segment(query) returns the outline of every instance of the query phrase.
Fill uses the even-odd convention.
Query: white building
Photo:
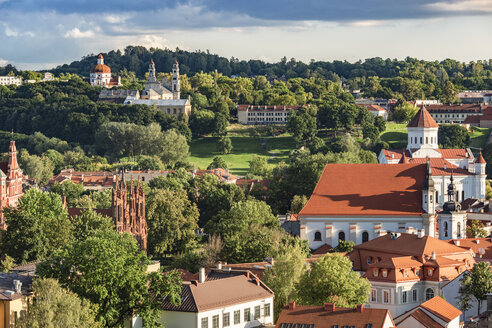
[[[395,324],[399,327],[412,328],[427,328],[431,327],[456,328],[462,327],[460,317],[461,311],[444,300],[443,298],[437,296],[394,319]]]
[[[198,280],[183,283],[181,294],[181,304],[177,306],[173,305],[169,300],[164,300],[162,304],[162,313],[159,321],[167,328],[214,328],[225,327],[238,328],[261,327],[273,324],[273,293],[259,278],[248,271],[222,270],[213,270],[207,273],[201,268]],[[137,324],[132,327],[139,327]]]
[[[116,78],[112,78],[111,70],[108,66],[104,64],[104,59],[102,55],[103,54],[99,54],[97,61],[97,65],[96,65],[91,69],[90,78],[90,84],[93,86],[97,86],[110,88],[116,86],[121,86],[121,80],[119,76]]]
[[[8,86],[9,85],[15,85],[19,86],[22,85],[22,78],[17,76],[0,76],[0,85]]]
[[[237,109],[238,117],[238,123],[243,124],[250,124],[254,125],[261,124],[286,124],[290,111],[297,110],[303,106],[283,106],[275,105],[271,106],[261,105],[238,105]]]
[[[388,110],[378,105],[370,104],[361,104],[360,107],[363,107],[367,109],[372,115],[377,116],[383,117],[386,121],[388,119],[389,113],[388,115]]]

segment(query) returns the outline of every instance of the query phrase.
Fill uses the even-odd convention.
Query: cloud
[[[0,58],[0,66],[4,66],[9,62],[7,60]]]
[[[76,39],[85,38],[90,38],[94,36],[94,32],[92,30],[80,31],[79,28],[73,28],[65,33],[64,36],[66,38],[72,38]]]
[[[456,1],[450,2],[448,1],[438,2],[427,5],[428,9],[439,12],[458,13],[469,12],[474,12],[477,14],[492,14],[492,1],[488,0],[464,0],[460,1]]]

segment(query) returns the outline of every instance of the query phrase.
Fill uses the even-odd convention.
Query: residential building
[[[450,182],[451,172],[453,172],[454,180],[457,190],[457,201],[462,201],[468,198],[478,199],[481,200],[485,199],[485,184],[486,174],[485,169],[486,163],[484,159],[481,155],[476,158],[470,149],[439,149],[438,140],[438,132],[439,126],[429,113],[425,107],[423,106],[407,126],[408,134],[408,141],[406,149],[392,150],[382,149],[378,157],[379,163],[390,164],[422,163],[429,162],[432,170],[432,177],[438,209],[445,201],[446,189]]]
[[[115,90],[111,89],[102,89],[99,95],[98,102],[114,103],[119,104],[123,104],[127,99],[128,101],[132,100],[140,99],[140,94],[138,90],[125,90],[119,89]]]
[[[355,99],[355,104],[358,105],[375,105],[380,106],[388,110],[392,108],[396,105],[397,101],[396,99],[387,99],[377,98],[373,99],[369,98],[357,98],[359,99]]]
[[[97,63],[91,70],[90,77],[90,84],[93,86],[97,86],[109,88],[116,86],[121,86],[121,80],[120,76],[113,78],[111,73],[111,69],[106,65],[104,63],[104,59],[102,54],[98,54]]]
[[[492,106],[483,106],[482,109],[483,107],[482,113],[479,115],[469,116],[463,121],[463,125],[467,127],[472,126],[474,126],[484,128],[492,128]]]
[[[226,270],[211,270],[207,272],[202,268],[199,273],[199,280],[184,281],[181,290],[181,304],[176,306],[167,299],[163,299],[160,321],[167,328],[213,328],[226,327],[239,328],[260,327],[273,324],[273,292],[256,276],[248,271]],[[137,319],[131,328],[141,328],[141,322]]]
[[[189,98],[185,99],[131,99],[127,98],[124,102],[125,105],[145,105],[149,106],[154,107],[162,112],[166,114],[170,114],[175,116],[184,115],[189,116],[191,113],[191,102]]]
[[[418,99],[413,102],[415,107],[425,106],[434,105],[441,105],[440,101],[439,100],[425,99]]]
[[[112,171],[106,171],[86,172],[76,171],[73,169],[63,169],[58,175],[53,177],[48,183],[50,187],[53,183],[57,182],[61,184],[65,181],[69,180],[76,184],[82,184],[85,190],[89,190],[100,191],[110,189],[112,189],[114,185],[118,180],[118,172]]]
[[[28,176],[24,176],[17,162],[17,153],[15,143],[15,141],[11,140],[9,148],[9,158],[7,162],[0,162],[0,229],[6,229],[6,225],[4,216],[3,209],[7,207],[16,207],[20,199],[23,195],[22,183]]]
[[[444,105],[440,105],[430,105],[426,106],[427,110],[436,122],[440,124],[444,123],[449,124],[460,124],[464,122],[467,117],[472,116],[476,116],[481,115],[484,107],[482,104],[458,104]]]
[[[458,93],[458,97],[462,103],[467,104],[479,104],[484,102],[485,101],[484,97],[488,94],[492,93],[492,90],[466,90],[468,91],[463,91]]]
[[[0,273],[0,328],[15,328],[18,320],[27,310],[28,302],[32,295],[32,281],[33,277],[30,275],[20,274],[16,273]]]
[[[371,292],[368,307],[388,309],[395,318],[436,296],[444,295],[443,288],[450,282],[468,270],[472,268],[475,262],[474,258],[470,251],[444,241],[422,234],[392,232],[368,242],[355,246],[353,251],[348,255],[353,262],[354,270],[359,271],[371,282]],[[458,296],[458,289],[454,289],[453,293],[446,294],[446,300]]]
[[[389,113],[388,115],[388,110],[378,105],[368,104],[366,105],[360,105],[358,106],[366,108],[369,112],[375,116],[379,116],[382,117],[386,120],[388,119]]]
[[[396,326],[408,328],[427,328],[431,327],[436,328],[440,327],[445,328],[462,328],[460,317],[462,312],[439,296],[435,296],[435,297],[419,305],[394,319]]]
[[[300,109],[303,106],[285,106],[275,105],[271,106],[257,105],[238,105],[237,109],[238,117],[238,123],[243,124],[250,124],[254,125],[261,124],[286,124],[289,114],[291,111]]]
[[[355,308],[338,308],[332,303],[325,303],[324,306],[316,306],[298,305],[293,302],[289,302],[289,305],[285,306],[282,310],[276,324],[275,328],[328,328],[341,327],[362,328],[388,328],[395,327],[392,317],[389,311],[385,309],[381,309],[365,308],[364,305],[359,305]]]
[[[0,85],[8,86],[9,85],[15,85],[19,86],[22,85],[22,78],[17,76],[0,76]]]

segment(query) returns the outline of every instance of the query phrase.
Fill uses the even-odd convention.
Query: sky
[[[193,50],[206,50],[229,58],[260,59],[274,63],[284,56],[304,61],[315,60],[347,60],[351,62],[371,57],[394,58],[402,59],[408,56],[429,60],[455,59],[465,61],[492,58],[492,0],[240,0],[51,0],[0,0],[0,66],[10,63],[22,69],[47,69],[79,59],[86,55],[124,48],[128,45]]]

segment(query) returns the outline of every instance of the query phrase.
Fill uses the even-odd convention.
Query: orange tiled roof
[[[92,68],[91,73],[111,73],[111,70],[107,65],[103,64],[97,64]]]
[[[412,313],[409,317],[412,317],[424,326],[424,327],[429,328],[443,328],[443,326],[441,325],[426,313],[420,309],[418,309]]]
[[[419,215],[423,214],[421,195],[425,177],[426,165],[422,164],[403,164],[397,165],[375,164],[327,164],[308,202],[298,215],[305,216],[338,215],[342,216],[351,215],[355,216],[376,215]]]
[[[454,175],[475,175],[467,170],[459,167],[453,164],[442,158],[430,158],[429,160],[431,165],[432,171],[432,175],[437,176],[450,176],[452,172]],[[425,164],[428,159],[426,158],[408,158],[406,163],[415,164]],[[446,169],[444,168],[446,165]]]
[[[331,328],[334,326],[342,327],[348,325],[358,328],[367,328],[368,323],[375,327],[382,327],[388,317],[392,328],[394,325],[390,314],[387,309],[382,309],[364,308],[362,312],[358,312],[355,308],[335,308],[335,311],[327,311],[321,306],[295,305],[295,309],[291,309],[287,306],[283,308],[276,324],[276,328],[280,328],[284,323],[288,324],[292,323],[293,328],[296,323],[303,324],[313,324],[317,328]]]
[[[466,159],[464,158],[469,158],[467,149],[436,149],[436,151],[439,151],[444,159],[454,159],[461,158]]]
[[[437,316],[443,320],[449,322],[456,318],[460,316],[462,312],[458,309],[447,302],[443,298],[436,296],[431,299],[421,304],[420,307],[428,311]]]
[[[476,160],[475,163],[484,164],[486,164],[486,162],[481,152],[479,156]]]
[[[269,105],[271,106],[263,105],[256,105],[240,104],[242,105],[238,105],[237,110],[240,111],[278,111],[291,110],[295,110],[300,108],[303,106],[295,105],[285,105],[287,106],[281,105]]]
[[[363,107],[370,111],[375,111],[379,112],[382,111],[386,112],[387,110],[384,108],[378,105],[370,104],[358,104],[358,106]]]
[[[451,240],[447,241],[451,244],[458,246],[462,248],[470,249],[475,253],[475,257],[479,257],[479,253],[480,249],[483,249],[482,259],[492,259],[492,238],[465,238],[467,239]]]
[[[439,127],[438,125],[432,117],[424,106],[422,106],[415,116],[413,118],[408,124],[407,127]]]

